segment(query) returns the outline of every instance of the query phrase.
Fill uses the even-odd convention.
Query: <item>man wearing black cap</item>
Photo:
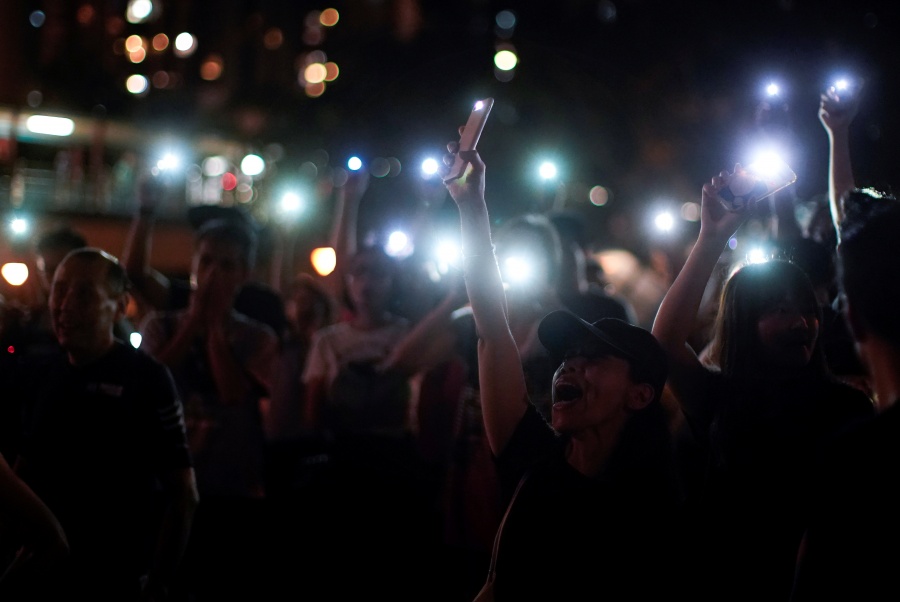
[[[668,567],[672,557],[672,527],[678,500],[667,417],[660,400],[667,374],[665,354],[650,332],[616,319],[603,319],[591,324],[564,310],[549,313],[540,324],[537,336],[560,365],[553,377],[551,424],[546,423],[528,398],[520,358],[507,321],[504,289],[491,242],[490,222],[484,196],[484,164],[475,150],[462,155],[472,166],[467,176],[446,184],[460,211],[466,285],[478,332],[478,362],[485,430],[510,504],[496,540],[489,584],[495,600],[550,599],[651,599],[674,592]],[[449,144],[452,159],[457,143]]]

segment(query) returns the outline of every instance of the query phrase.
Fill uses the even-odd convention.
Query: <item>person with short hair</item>
[[[71,555],[60,573],[22,594],[32,599],[52,599],[56,596],[115,601],[137,600],[140,595],[163,600],[181,561],[198,498],[186,435],[181,402],[168,369],[151,357],[114,337],[113,326],[125,311],[128,282],[116,258],[99,249],[87,247],[70,252],[58,267],[53,280],[49,304],[53,328],[63,353],[34,361],[20,390],[25,397],[23,439],[14,469],[57,516],[69,540]]]
[[[201,501],[188,552],[186,581],[180,584],[200,601],[229,593],[248,596],[256,582],[264,583],[265,560],[259,549],[265,534],[265,444],[261,406],[271,394],[271,379],[278,355],[278,338],[271,327],[235,311],[235,297],[252,270],[256,242],[252,232],[237,221],[213,219],[203,224],[195,234],[191,276],[192,289],[187,309],[151,312],[141,324],[142,348],[169,367],[184,401],[189,446],[194,460]]]

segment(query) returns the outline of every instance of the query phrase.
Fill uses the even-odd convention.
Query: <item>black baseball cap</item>
[[[555,361],[561,362],[567,351],[588,345],[610,354],[627,360],[631,365],[635,379],[653,385],[657,399],[661,395],[667,378],[668,364],[664,350],[654,336],[646,330],[617,318],[604,318],[592,323],[587,322],[568,310],[556,310],[546,315],[539,324],[538,335],[541,342]]]

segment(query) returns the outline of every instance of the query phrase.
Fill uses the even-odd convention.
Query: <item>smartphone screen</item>
[[[459,141],[459,150],[474,150],[482,132],[488,116],[493,105],[493,98],[485,98],[476,102],[470,114]],[[465,160],[460,158],[458,154],[448,175],[444,177],[444,182],[449,182],[462,176],[468,164]]]

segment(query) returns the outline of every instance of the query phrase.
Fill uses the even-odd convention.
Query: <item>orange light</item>
[[[319,276],[326,276],[332,273],[336,266],[336,254],[334,249],[330,247],[321,247],[315,249],[311,252],[310,259],[313,267]]]
[[[339,19],[339,14],[337,10],[332,8],[328,8],[321,12],[319,16],[319,22],[324,26],[330,27],[336,25]]]

